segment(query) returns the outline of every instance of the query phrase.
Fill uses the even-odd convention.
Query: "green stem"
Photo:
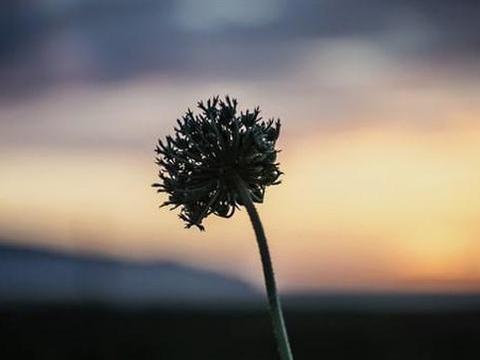
[[[259,216],[249,193],[247,186],[237,174],[234,178],[235,183],[242,201],[247,210],[256,235],[259,250],[263,267],[264,278],[266,287],[270,311],[272,319],[274,332],[281,360],[293,360],[292,354],[284,321],[279,297],[278,297],[272,263],[268,245],[264,230]]]

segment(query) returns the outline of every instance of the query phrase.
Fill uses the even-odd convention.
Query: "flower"
[[[253,202],[262,203],[266,186],[280,184],[279,178],[282,173],[276,160],[278,151],[274,148],[280,132],[280,120],[262,121],[258,106],[253,111],[237,112],[237,100],[227,96],[223,100],[217,96],[204,102],[198,102],[199,114],[194,114],[189,108],[182,118],[177,120],[174,136],[167,136],[165,141],[159,141],[155,149],[160,181],[151,185],[157,188],[157,192],[166,192],[169,198],[160,206],[171,206],[171,209],[181,208],[179,217],[186,222],[186,227],[189,228],[194,225],[204,231],[202,220],[212,213],[227,218],[232,216],[239,205],[243,205],[233,179],[237,175],[246,185]]]

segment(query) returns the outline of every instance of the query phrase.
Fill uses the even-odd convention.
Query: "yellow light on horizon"
[[[286,138],[280,160],[285,174],[283,185],[269,189],[265,204],[259,206],[271,243],[281,285],[290,288],[316,288],[417,289],[422,279],[436,281],[439,287],[453,288],[455,281],[467,284],[465,288],[480,287],[480,246],[477,240],[480,230],[477,217],[480,212],[480,168],[477,163],[480,156],[479,128],[458,126],[443,132],[402,130],[378,126],[344,132],[317,134],[301,138]],[[241,273],[256,282],[261,282],[258,276],[259,266],[253,237],[245,212],[231,220],[207,219],[207,234],[185,230],[173,212],[156,210],[160,200],[149,186],[155,177],[155,169],[150,160],[132,154],[104,151],[74,152],[37,151],[35,155],[15,149],[0,157],[0,173],[5,174],[0,180],[0,225],[5,233],[34,242],[78,250],[98,251],[126,257],[151,258],[172,258],[225,271]]]

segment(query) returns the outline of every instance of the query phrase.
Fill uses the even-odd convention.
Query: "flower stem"
[[[281,360],[293,360],[293,358],[285,325],[279,297],[278,297],[272,262],[266,237],[260,218],[249,193],[247,186],[243,180],[237,174],[234,179],[237,188],[242,201],[247,210],[256,235],[257,241],[262,263],[265,283],[267,294],[270,312],[272,319],[274,332]]]

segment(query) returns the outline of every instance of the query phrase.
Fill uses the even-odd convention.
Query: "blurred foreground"
[[[0,310],[0,335],[4,344],[0,350],[0,357],[4,359],[178,359],[277,359],[267,313],[259,307],[243,308],[202,309],[176,310],[163,308],[125,309],[97,306],[83,306],[51,305],[42,307],[5,307]],[[296,359],[431,359],[473,359],[480,358],[478,339],[480,332],[480,309],[464,311],[414,312],[336,311],[294,310],[288,307],[286,315]]]

